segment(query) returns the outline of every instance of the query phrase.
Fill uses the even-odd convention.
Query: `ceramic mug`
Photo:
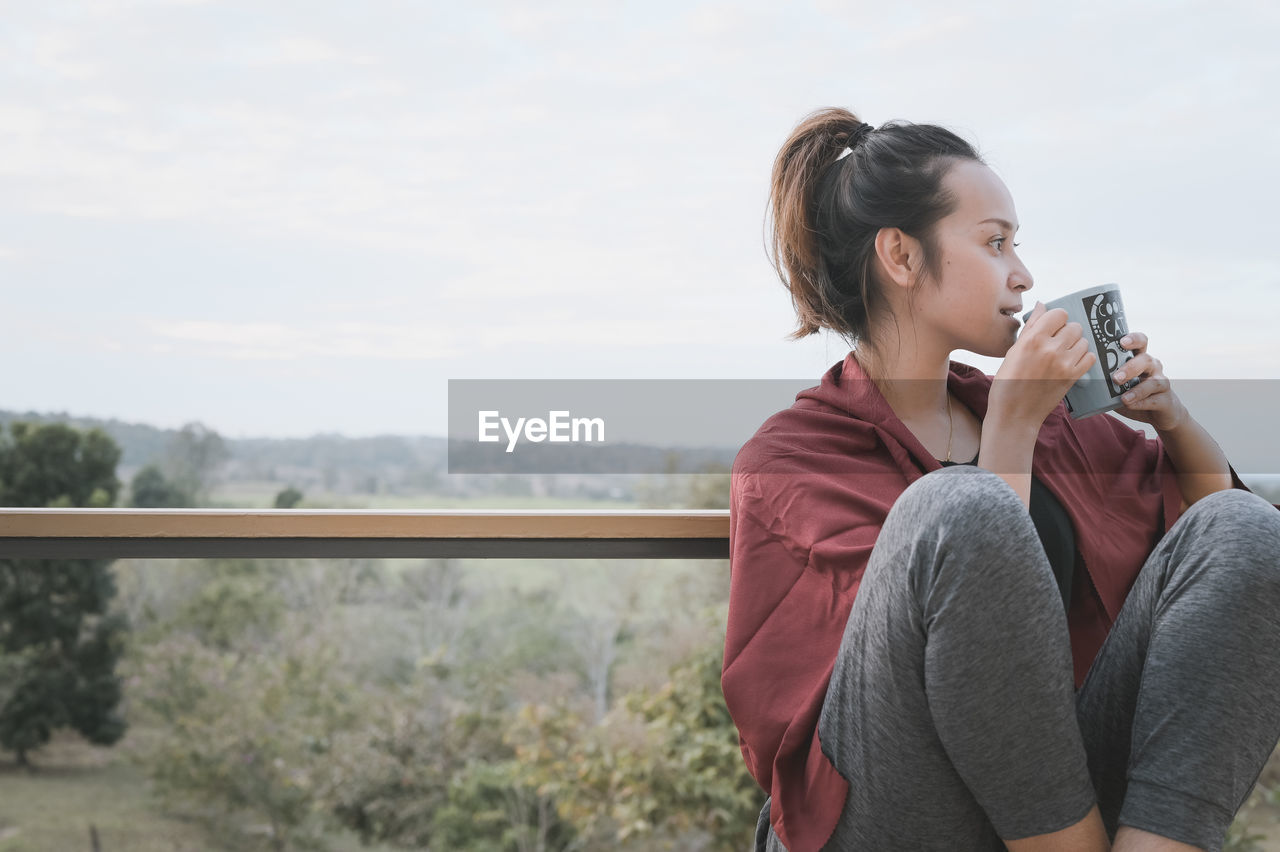
[[[1105,284],[1074,292],[1044,304],[1047,311],[1060,307],[1067,311],[1069,322],[1081,323],[1084,339],[1098,360],[1066,393],[1067,406],[1072,419],[1081,419],[1115,409],[1122,405],[1121,395],[1138,384],[1136,377],[1119,386],[1111,376],[1120,366],[1134,357],[1134,353],[1121,347],[1119,341],[1129,331],[1118,284]],[[1024,327],[1031,315],[1030,311],[1023,315]]]

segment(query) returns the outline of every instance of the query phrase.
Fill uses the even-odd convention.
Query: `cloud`
[[[61,32],[46,32],[38,35],[26,42],[25,56],[16,57],[19,62],[26,62],[43,72],[64,80],[88,80],[98,76],[100,72],[99,66],[84,59],[80,38]]]
[[[198,357],[255,361],[294,360],[313,358],[347,358],[393,360],[444,359],[458,356],[463,353],[447,341],[456,334],[432,325],[339,322],[305,328],[281,323],[241,323],[188,320],[169,322],[152,319],[144,324],[152,336],[181,344],[184,350]]]
[[[480,356],[518,345],[529,370],[551,350],[648,352],[658,347],[755,347],[740,369],[757,374],[785,356],[790,307],[764,256],[761,229],[771,161],[793,123],[819,105],[850,105],[875,124],[894,118],[945,123],[980,143],[1014,194],[1042,293],[1116,279],[1187,353],[1229,343],[1231,320],[1257,334],[1275,314],[1269,228],[1280,117],[1275,93],[1277,12],[1240,3],[1082,3],[1062,13],[1005,1],[956,12],[954,5],[822,2],[810,9],[755,2],[612,8],[581,3],[425,5],[194,3],[97,0],[57,8],[31,3],[15,11],[0,39],[0,214],[25,226],[5,237],[5,270],[33,283],[22,296],[30,316],[66,316],[65,324],[89,329],[116,300],[128,347],[153,346],[238,367],[338,357],[382,365],[396,359],[487,363]],[[1187,301],[1207,288],[1233,299],[1187,309]],[[63,255],[105,257],[101,264],[52,262]],[[1197,316],[1213,319],[1207,337],[1192,335]]]
[[[517,318],[499,315],[487,319],[482,313],[451,312],[449,320],[435,317],[406,321],[314,321],[305,326],[286,322],[229,322],[151,317],[138,320],[134,331],[102,339],[99,345],[112,350],[165,346],[197,357],[238,361],[275,361],[335,358],[384,361],[463,360],[483,353],[569,346],[585,348],[630,347],[676,347],[706,340],[707,318],[700,316],[675,317],[659,328],[643,317],[595,317],[587,322],[570,309],[548,308],[526,312]]]
[[[377,60],[369,55],[346,51],[323,39],[303,36],[288,36],[261,41],[251,42],[246,45],[233,45],[227,56],[228,61],[258,67],[301,65],[377,65]]]

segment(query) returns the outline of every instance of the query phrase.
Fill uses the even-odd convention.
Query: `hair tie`
[[[855,147],[866,138],[869,133],[875,130],[874,126],[868,123],[863,123],[850,134],[847,145],[851,149]]]
[[[846,140],[845,145],[836,160],[842,160],[852,152],[876,127],[868,123],[863,123],[850,132]]]

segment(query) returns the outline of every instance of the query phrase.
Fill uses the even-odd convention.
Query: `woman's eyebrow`
[[[989,218],[977,223],[979,224],[994,223],[998,224],[1007,230],[1017,231],[1020,226],[1016,226],[1005,220],[997,218]]]

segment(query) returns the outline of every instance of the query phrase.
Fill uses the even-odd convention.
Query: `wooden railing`
[[[724,510],[518,510],[411,510],[67,509],[26,509],[0,508],[0,558],[121,558],[311,557],[326,558],[372,557],[395,558],[452,557],[497,558],[728,558],[728,512]]]

